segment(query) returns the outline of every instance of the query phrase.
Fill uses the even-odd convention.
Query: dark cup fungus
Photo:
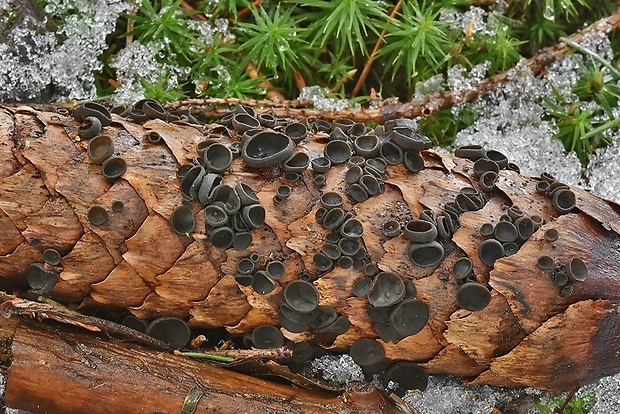
[[[278,323],[285,329],[290,332],[295,333],[301,333],[308,330],[309,326],[303,322],[299,322],[293,321],[287,318],[282,312],[282,310],[279,310],[278,315]]]
[[[338,208],[333,208],[328,211],[325,216],[323,220],[323,226],[327,229],[337,230],[344,221],[345,219],[345,213],[341,208],[337,207]]]
[[[56,266],[60,264],[61,260],[61,256],[59,252],[55,249],[47,249],[43,251],[42,256],[43,260],[47,263],[53,266]]]
[[[178,168],[177,173],[177,178],[182,179],[183,179],[188,172],[193,168],[196,167],[191,163],[185,163]]]
[[[251,187],[243,183],[239,183],[235,186],[235,190],[240,199],[242,206],[246,206],[252,204],[258,204],[259,200],[256,194]]]
[[[124,204],[123,202],[119,200],[115,200],[114,202],[113,200],[112,207],[111,205],[113,211],[117,213],[119,213],[123,211],[124,209]]]
[[[376,265],[372,263],[367,263],[364,268],[364,274],[368,275],[366,276],[371,276],[375,274],[376,273],[378,269]]]
[[[510,217],[516,225],[516,221],[521,218],[525,217],[524,213],[522,212],[518,206],[513,205],[509,207],[506,211],[506,212]]]
[[[252,204],[243,207],[241,211],[243,219],[249,228],[258,228],[262,226],[265,222],[265,208],[258,204]]]
[[[473,166],[474,176],[479,178],[484,173],[488,171],[492,171],[498,174],[500,169],[498,164],[495,162],[486,158],[480,158],[475,162]]]
[[[59,279],[56,271],[45,269],[42,263],[33,263],[28,268],[26,278],[31,288],[38,294],[48,294],[54,287]]]
[[[347,163],[352,166],[356,165],[361,167],[363,168],[366,164],[366,158],[363,157],[358,155],[353,155],[348,161]]]
[[[478,311],[484,309],[489,303],[491,299],[490,291],[484,286],[475,282],[467,282],[458,288],[456,299],[458,305],[462,308],[471,311]]]
[[[480,244],[478,248],[478,255],[481,261],[486,265],[492,267],[497,259],[504,257],[504,252],[502,244],[498,240],[492,239],[487,239]]]
[[[329,141],[347,141],[349,140],[349,136],[339,127],[333,127],[331,131],[329,137]]]
[[[387,322],[378,322],[373,325],[375,331],[381,340],[387,343],[391,342],[395,344],[404,338]]]
[[[108,219],[108,214],[106,210],[103,206],[94,206],[89,209],[88,214],[88,219],[90,223],[96,226],[100,226],[104,224]]]
[[[555,272],[553,276],[554,283],[558,286],[561,287],[565,285],[569,282],[569,277],[567,273],[565,272]]]
[[[391,130],[389,137],[390,141],[407,151],[413,151],[418,152],[424,149],[429,149],[432,145],[430,139],[425,136],[421,135],[411,128],[406,128],[398,127]]]
[[[345,132],[349,132],[348,131],[355,123],[356,122],[352,120],[347,118],[339,118],[332,121],[332,127],[333,129],[338,128]]]
[[[563,183],[558,181],[555,181],[550,184],[549,190],[547,194],[548,196],[552,197],[558,192],[562,190],[570,190],[569,186]]]
[[[140,109],[134,108],[132,107],[125,111],[122,115],[123,116],[137,122],[143,122],[148,120],[148,117],[145,112]]]
[[[239,231],[241,232],[236,232],[234,238],[232,247],[237,250],[243,250],[248,248],[252,244],[253,238],[250,232],[244,231]]]
[[[310,160],[308,155],[304,152],[297,152],[292,155],[284,162],[283,167],[284,172],[293,172],[300,173],[306,170],[310,164]]]
[[[219,173],[223,173],[230,165],[233,159],[233,155],[230,149],[226,145],[219,143],[213,143],[207,147],[204,153],[204,158],[207,170],[212,172]]]
[[[550,188],[550,186],[549,182],[545,181],[540,181],[536,183],[535,189],[537,193],[543,195],[547,194]]]
[[[557,229],[553,228],[550,228],[545,231],[544,236],[543,236],[546,241],[553,242],[557,240],[559,236],[559,233]]]
[[[579,258],[572,258],[567,266],[567,274],[571,281],[582,282],[587,278],[588,272],[585,263]]]
[[[285,267],[283,263],[281,261],[277,260],[273,260],[269,262],[268,262],[265,269],[269,277],[270,277],[275,280],[281,279],[284,276],[285,272]]]
[[[82,122],[88,117],[92,116],[97,118],[100,122],[103,127],[110,125],[112,121],[111,119],[111,115],[107,108],[100,104],[95,102],[87,102],[77,107],[73,112],[73,116],[78,122]]]
[[[198,198],[200,187],[205,176],[206,172],[202,165],[194,165],[183,177],[181,180],[180,190],[186,199],[190,200],[194,200]]]
[[[473,264],[471,260],[467,257],[462,257],[455,262],[452,269],[454,275],[457,280],[464,280],[468,278],[473,272]]]
[[[272,292],[275,288],[276,284],[274,280],[270,278],[266,271],[261,270],[254,272],[254,277],[252,285],[253,290],[261,295],[265,295]]]
[[[414,264],[420,267],[433,267],[438,265],[444,257],[444,250],[442,245],[436,241],[432,241],[427,243],[412,243],[408,249],[408,257]]]
[[[245,113],[238,113],[233,116],[232,121],[232,125],[235,130],[238,134],[242,134],[248,130],[251,129],[260,127],[260,122],[254,117]]]
[[[545,172],[542,172],[540,176],[541,180],[545,181],[551,184],[551,183],[555,181],[555,177],[549,173]]]
[[[480,176],[479,180],[479,184],[482,191],[489,192],[493,191],[498,178],[498,173],[494,171],[486,171]]]
[[[378,179],[374,175],[364,174],[359,180],[358,182],[370,196],[375,195],[380,193],[380,188]]]
[[[255,168],[261,168],[274,166],[286,160],[292,155],[294,144],[292,140],[285,135],[281,133],[269,131],[262,131],[247,139],[244,143],[242,149],[242,157],[248,167]]]
[[[377,307],[370,305],[366,308],[367,315],[375,322],[382,322],[386,323],[390,321],[389,320],[393,307],[390,306],[386,307]]]
[[[329,243],[337,244],[340,240],[340,235],[339,231],[333,231],[327,235],[326,238],[326,242]]]
[[[235,233],[230,227],[226,226],[222,226],[214,229],[211,233],[209,239],[211,243],[214,247],[223,249],[227,248],[231,246],[234,240]]]
[[[226,224],[228,220],[228,215],[222,206],[218,204],[212,204],[207,206],[204,210],[205,216],[206,216],[206,220],[209,225],[214,227],[218,227],[222,226]]]
[[[523,241],[527,240],[533,234],[535,230],[535,226],[533,221],[528,217],[520,217],[513,223],[517,229],[518,236],[518,240]]]
[[[358,136],[363,136],[367,131],[365,124],[359,122],[354,124],[348,129],[347,133],[353,138],[360,137]]]
[[[221,202],[223,207],[227,214],[233,215],[239,211],[241,207],[241,201],[235,190],[232,186],[228,185],[220,185],[214,190],[213,197],[213,203]]]
[[[499,241],[503,243],[509,242],[513,242],[517,239],[518,233],[517,229],[513,223],[506,221],[501,221],[495,225],[494,232],[495,238]]]
[[[496,150],[488,150],[485,154],[486,158],[487,158],[493,161],[498,165],[500,169],[506,168],[506,167],[508,163],[508,158],[502,153]]]
[[[253,107],[246,105],[241,104],[237,104],[237,105],[234,112],[236,114],[246,114],[251,116],[254,117],[256,116],[256,113]]]
[[[389,120],[384,123],[383,126],[386,133],[391,131],[396,128],[405,128],[413,130],[417,130],[418,128],[417,122],[415,120],[407,118],[399,118],[397,119]]]
[[[252,286],[252,283],[254,283],[254,275],[247,275],[239,274],[235,276],[235,282],[239,283],[242,286]]]
[[[481,145],[467,145],[456,148],[454,154],[456,157],[469,159],[473,161],[476,161],[481,158],[485,156],[486,151],[484,149]]]
[[[324,207],[319,207],[315,212],[315,218],[318,222],[322,222],[328,210]]]
[[[355,238],[343,238],[338,241],[338,246],[343,256],[353,256],[360,250],[361,246],[359,239]]]
[[[316,174],[313,180],[314,183],[317,188],[321,188],[321,187],[325,186],[326,182],[326,178],[325,178],[324,174]]]
[[[505,168],[510,171],[513,171],[517,173],[518,174],[520,174],[521,171],[519,166],[516,164],[512,162],[508,162]]]
[[[197,197],[201,204],[205,205],[212,201],[214,197],[215,192],[218,188],[222,186],[223,180],[222,176],[214,173],[206,173],[200,182],[200,185],[197,192]],[[186,192],[191,195],[191,183],[189,188],[184,189],[184,183],[182,180],[181,185],[181,189],[184,194]],[[199,177],[197,175],[196,179]]]
[[[383,387],[388,393],[392,392],[402,398],[409,390],[417,389],[422,391],[426,389],[428,385],[428,375],[416,364],[409,361],[399,361],[386,368],[382,376],[382,383]]]
[[[109,179],[114,180],[122,176],[126,172],[127,168],[127,164],[125,160],[121,157],[109,157],[102,163],[101,168],[102,173],[105,177]]]
[[[383,232],[386,237],[395,237],[401,234],[402,231],[399,222],[395,220],[390,220],[384,223],[383,222],[382,228]]]
[[[281,304],[280,310],[284,316],[288,319],[292,321],[299,322],[307,324],[314,324],[321,312],[320,307],[315,308],[312,312],[300,312],[291,308],[291,307],[286,304]]]
[[[343,237],[348,238],[357,238],[363,236],[364,230],[362,224],[359,220],[354,218],[350,218],[344,222],[340,228],[340,233]]]
[[[361,135],[356,138],[353,144],[353,150],[356,155],[362,156],[366,158],[374,157],[378,155],[380,150],[380,143],[377,136],[373,135]]]
[[[562,287],[560,291],[560,296],[565,297],[572,295],[572,294],[574,291],[574,285],[570,283]]]
[[[357,364],[363,367],[375,364],[381,361],[385,358],[385,352],[383,347],[380,343],[373,339],[367,338],[362,338],[354,342],[349,350],[349,354]]]
[[[148,326],[145,333],[168,344],[173,348],[177,349],[182,348],[188,343],[191,337],[191,331],[186,321],[177,317],[165,316],[154,319]]]
[[[367,159],[365,167],[367,168],[367,172],[371,172],[371,173],[379,178],[385,171],[388,165],[386,161],[380,157],[375,158]],[[375,172],[372,172],[374,168]]]
[[[89,139],[96,137],[100,133],[102,129],[101,122],[95,116],[90,116],[85,119],[83,124],[78,128],[78,134],[80,138]]]
[[[403,280],[398,276],[392,273],[386,272],[380,272],[374,279],[367,296],[369,304],[376,307],[386,307],[395,304],[403,298],[406,290]]]
[[[316,319],[315,318],[314,325],[319,329],[324,328],[332,324],[338,317],[338,315],[334,307],[327,306],[319,306]]]
[[[345,174],[345,180],[348,184],[352,184],[357,182],[362,176],[364,173],[363,169],[360,166],[356,165],[351,165]]]
[[[437,223],[436,225],[438,233],[438,237],[443,240],[449,240],[455,230],[452,227],[450,218],[443,215],[437,216]]]
[[[311,162],[311,168],[312,168],[314,172],[322,174],[326,173],[331,167],[331,161],[329,158],[325,157],[320,157],[313,159]]]
[[[251,252],[248,258],[254,262],[255,264],[260,258],[260,256],[258,252],[254,251],[252,252]]]
[[[276,348],[280,347],[284,345],[284,338],[282,334],[279,329],[271,325],[260,325],[253,329],[251,336],[252,342],[254,346],[259,349],[263,349]]]
[[[397,145],[390,141],[386,141],[381,143],[380,150],[380,154],[382,158],[384,158],[389,165],[396,165],[401,163],[403,159],[403,150]]]
[[[114,144],[111,137],[107,135],[98,135],[89,142],[87,150],[87,153],[90,159],[96,164],[101,164],[114,153]]]
[[[237,269],[240,274],[245,274],[243,275],[251,274],[254,270],[254,262],[248,258],[243,258],[238,262],[237,267]]]
[[[166,115],[166,111],[158,101],[151,99],[146,99],[142,104],[140,109],[151,119],[158,119],[165,120]]]
[[[505,256],[510,256],[516,254],[519,249],[519,247],[517,243],[513,242],[507,242],[502,244],[504,250]]]
[[[437,227],[431,222],[424,220],[416,219],[408,221],[403,230],[406,237],[411,241],[415,243],[425,243],[433,241],[437,236]]]
[[[191,208],[185,205],[181,205],[175,209],[171,215],[170,220],[171,225],[173,229],[177,234],[182,235],[186,235],[193,231],[195,227],[195,221],[193,213]]]
[[[139,332],[144,333],[146,332],[147,325],[147,321],[140,319],[135,316],[131,314],[129,314],[121,321],[122,325],[126,326]]]
[[[410,171],[416,173],[420,171],[424,168],[424,161],[419,152],[413,151],[405,151],[403,155],[403,162],[406,168]]]
[[[287,304],[290,308],[298,312],[307,313],[314,311],[317,308],[319,300],[319,295],[317,290],[311,283],[300,280],[289,282],[284,289],[284,297]]]
[[[405,289],[406,289],[404,298],[407,299],[414,299],[417,294],[417,290],[413,281],[411,280],[406,280],[405,283]]]
[[[532,221],[534,225],[534,229],[536,230],[541,227],[544,223],[544,221],[542,217],[538,215],[534,215],[530,216],[530,218]]]
[[[331,260],[334,261],[339,259],[342,253],[341,252],[337,245],[338,244],[330,243],[326,243],[322,246],[321,251],[322,255],[323,254]]]
[[[286,135],[297,144],[307,137],[308,132],[307,128],[304,124],[297,122],[288,125],[284,130],[284,134]]]
[[[276,190],[276,195],[282,199],[283,200],[287,199],[290,196],[291,192],[291,187],[287,185],[280,185]]]
[[[353,262],[353,269],[357,270],[358,271],[363,271],[364,268],[366,264],[366,262],[362,259],[355,258]]]
[[[328,122],[322,119],[316,119],[312,124],[313,127],[315,131],[329,133],[331,130],[331,124]]]
[[[324,150],[324,156],[331,161],[332,165],[341,164],[347,161],[351,157],[352,153],[351,146],[345,141],[337,140],[335,141],[330,141],[325,145]]]
[[[400,302],[391,313],[389,321],[392,326],[400,335],[405,336],[413,335],[421,331],[427,323],[429,317],[428,306],[422,301],[414,299],[407,299]]]
[[[273,116],[269,114],[260,114],[256,117],[262,127],[271,127],[275,124],[276,120],[277,119]]]
[[[358,279],[353,283],[353,292],[355,296],[359,297],[363,297],[367,296],[368,293],[372,284],[372,279],[369,277],[362,277]]]
[[[552,204],[555,210],[560,214],[566,214],[572,211],[576,205],[576,198],[575,193],[571,191],[566,189],[562,189],[554,193],[553,197]]]
[[[324,254],[319,252],[320,253],[316,253],[313,257],[313,263],[319,272],[325,272],[331,270],[333,267],[333,260],[328,257]]]
[[[369,197],[369,195],[365,189],[359,184],[355,183],[356,184],[353,184],[349,187],[348,192],[351,197],[355,201],[359,203],[366,201]]]

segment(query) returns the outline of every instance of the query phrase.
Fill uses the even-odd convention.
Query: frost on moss
[[[114,30],[119,13],[129,9],[129,3],[121,0],[49,0],[44,10],[38,9],[34,1],[29,3],[30,7],[17,7],[17,3],[10,0],[0,1],[0,28],[5,27],[6,31],[0,42],[0,100],[15,101],[39,101],[85,99],[96,98],[95,73],[103,68],[99,57],[107,47],[105,37]],[[59,28],[47,18],[53,16],[59,24]]]

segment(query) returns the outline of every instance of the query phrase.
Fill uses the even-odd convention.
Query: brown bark
[[[151,413],[155,412],[168,413],[267,413],[397,413],[397,408],[385,400],[378,391],[371,386],[357,385],[341,396],[279,384],[132,344],[105,336],[98,336],[56,325],[50,325],[32,320],[14,317],[10,319],[0,318],[0,369],[6,377],[6,405],[36,413]]]
[[[49,296],[84,312],[126,309],[142,319],[171,314],[188,319],[195,328],[225,327],[231,334],[244,334],[260,324],[278,325],[277,312],[283,301],[282,288],[307,270],[320,294],[320,304],[334,307],[349,319],[352,327],[332,344],[308,332],[296,334],[281,330],[290,340],[311,340],[337,351],[346,351],[359,337],[377,338],[366,311],[367,300],[353,296],[352,285],[362,272],[337,268],[319,277],[311,258],[320,248],[328,231],[315,220],[320,192],[312,183],[312,172],[305,171],[285,203],[273,204],[275,188],[286,182],[277,167],[258,172],[249,168],[237,157],[224,177],[227,183],[243,182],[253,187],[266,211],[266,225],[253,231],[254,243],[244,251],[216,249],[206,240],[203,218],[196,209],[197,228],[189,237],[176,235],[167,220],[182,200],[175,170],[196,155],[195,145],[205,138],[201,128],[181,123],[171,125],[158,120],[139,125],[114,116],[114,123],[104,129],[129,164],[127,172],[116,183],[106,181],[84,153],[87,143],[75,140],[77,123],[68,117],[24,107],[0,110],[0,223],[5,231],[0,234],[0,288],[26,290],[25,271],[32,262],[41,262],[42,249],[54,247],[64,256],[57,270],[61,279]],[[395,344],[381,342],[388,358],[420,362],[428,373],[451,373],[494,385],[524,385],[551,390],[566,390],[620,371],[620,362],[614,355],[620,343],[620,322],[617,311],[620,300],[619,261],[620,206],[573,187],[578,199],[576,211],[559,217],[546,199],[534,191],[537,180],[504,170],[484,209],[461,214],[461,226],[446,246],[447,256],[437,268],[415,267],[405,255],[409,244],[403,236],[388,239],[380,229],[390,216],[403,220],[429,208],[439,213],[462,187],[479,185],[471,175],[472,162],[424,150],[425,169],[412,175],[402,165],[389,166],[385,175],[386,192],[355,205],[345,196],[344,209],[352,211],[364,225],[363,243],[370,258],[381,269],[415,281],[417,297],[429,305],[430,321],[420,332]],[[486,221],[496,222],[509,204],[517,206],[528,215],[538,214],[547,222],[514,255],[499,259],[491,269],[478,260],[479,226]],[[479,312],[460,311],[455,300],[457,285],[451,274],[452,263],[464,255],[472,259],[476,276],[492,287],[491,305]],[[236,264],[254,250],[260,255],[259,267],[270,257],[284,261],[287,272],[272,292],[264,296],[235,283]],[[586,281],[577,284],[573,295],[562,297],[548,274],[535,266],[538,256],[545,254],[564,264],[573,257],[583,258],[590,274]],[[321,191],[344,191],[346,165],[337,165],[326,174],[327,184]],[[297,146],[313,158],[323,153],[324,136],[314,135]],[[108,222],[98,227],[87,221],[87,210],[97,204],[110,210]],[[551,227],[560,230],[560,238],[553,244],[544,241],[542,233]],[[164,142],[155,145],[144,138],[147,131],[158,131]],[[122,213],[111,212],[110,204],[119,199],[126,205]],[[41,248],[32,247],[32,238],[41,239]],[[222,143],[237,141],[233,131]]]

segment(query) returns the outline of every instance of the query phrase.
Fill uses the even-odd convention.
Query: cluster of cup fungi
[[[241,156],[247,169],[276,168],[292,186],[309,167],[318,190],[326,185],[326,174],[332,166],[342,164],[345,168],[346,194],[354,204],[385,191],[384,175],[388,165],[402,164],[413,174],[425,168],[420,151],[431,147],[431,141],[418,133],[416,122],[406,119],[391,120],[370,130],[363,124],[345,118],[329,122],[319,119],[309,124],[256,113],[252,107],[239,105],[221,120],[221,126],[205,128],[206,139],[196,145],[197,156],[177,170],[183,202],[171,213],[170,224],[178,235],[189,235],[197,226],[191,203],[198,202],[205,217],[208,240],[216,248],[244,250],[252,244],[252,231],[265,223],[266,212],[252,188],[242,182],[232,186],[225,184],[225,175],[235,156]],[[417,298],[414,282],[389,272],[382,272],[369,259],[363,243],[363,225],[352,213],[343,209],[343,195],[329,190],[321,195],[315,219],[330,232],[313,259],[318,278],[337,266],[363,272],[353,285],[353,293],[368,300],[366,312],[373,322],[376,335],[386,343],[395,343],[422,330],[429,319],[428,305]],[[403,224],[395,220],[383,222],[383,234],[389,238],[404,235],[410,243],[406,254],[414,265],[425,268],[436,268],[445,256],[444,248],[460,225],[460,214],[483,208],[498,179],[500,168],[520,172],[502,153],[474,145],[457,148],[454,155],[474,161],[473,173],[482,191],[469,187],[463,187],[453,201],[445,203],[441,215],[429,209]],[[332,307],[319,305],[320,296],[308,273],[304,271],[298,279],[287,283],[283,290],[284,303],[278,309],[278,324],[291,333],[311,332],[319,343],[331,342],[350,328],[349,319]],[[385,390],[401,396],[411,389],[426,389],[426,373],[413,362],[387,360],[383,346],[377,339],[363,338],[352,344],[349,353],[368,378],[378,374]],[[528,216],[512,205],[496,224],[484,223],[479,230],[482,241],[477,249],[480,260],[490,268],[498,258],[512,255],[544,222],[539,216]],[[93,163],[100,164],[102,174],[110,180],[118,179],[128,167],[122,157],[114,156],[114,144],[109,136],[101,134],[102,128],[111,124],[111,113],[102,105],[89,102],[76,109],[72,116],[82,124],[78,131],[80,138],[89,139],[88,155]],[[291,367],[298,366],[326,351],[319,346],[306,342],[296,343],[286,340],[278,326],[260,325],[243,337],[244,346],[260,348],[287,346],[294,351],[293,356],[284,362]],[[257,294],[268,295],[286,272],[284,262],[274,259],[266,261],[263,269],[257,269],[260,257],[256,251],[238,261],[235,279],[240,286],[251,286]],[[478,312],[490,302],[490,289],[477,281],[470,258],[462,257],[453,264],[452,273],[458,284],[456,304],[464,309]],[[129,314],[122,323],[179,348],[186,347],[192,336],[186,320],[164,315],[151,321],[140,320]],[[571,295],[574,284],[587,278],[587,268],[581,259],[573,258],[567,263],[557,263],[550,256],[541,256],[536,265],[547,272],[564,295]],[[199,124],[187,110],[168,112],[156,100],[144,99],[130,107],[113,108],[111,112],[138,122],[151,119],[178,120]],[[26,276],[34,292],[45,294],[49,292],[59,279],[54,267],[60,265],[61,255],[54,248],[43,251],[44,264],[32,263]],[[569,213],[575,206],[575,196],[569,187],[543,173],[535,191],[548,197],[559,214]],[[313,159],[295,147],[307,137],[310,131],[329,137],[322,155]],[[104,206],[93,206],[87,214],[92,225],[104,225],[109,215]],[[275,204],[284,203],[292,191],[290,184],[281,184],[273,198]],[[552,243],[559,236],[556,229],[548,229],[544,238]],[[146,137],[150,143],[158,143],[162,138],[152,130]],[[111,207],[114,212],[123,211],[123,202],[116,200]],[[223,135],[233,139],[232,144],[223,144]]]

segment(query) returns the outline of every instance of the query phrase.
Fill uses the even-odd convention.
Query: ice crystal
[[[302,89],[298,99],[301,100],[311,101],[313,104],[315,109],[329,111],[341,111],[349,108],[350,106],[347,100],[343,99],[338,100],[333,98],[326,97],[325,94],[328,90],[317,86],[310,86]]]
[[[475,66],[468,71],[463,65],[458,64],[452,67],[448,71],[448,81],[447,79],[448,88],[454,92],[462,92],[474,89],[486,76],[488,70],[491,66],[491,61],[486,61]]]
[[[528,175],[538,175],[546,170],[567,184],[584,184],[581,178],[581,164],[574,153],[566,153],[561,142],[553,138],[556,128],[553,124],[542,119],[544,112],[540,102],[542,98],[551,94],[547,79],[535,77],[523,62],[509,72],[509,82],[498,87],[486,96],[477,99],[473,104],[474,111],[480,115],[473,125],[459,132],[455,143],[456,145],[481,144],[504,153],[513,162],[519,165],[522,172]]]
[[[436,93],[440,92],[444,90],[444,78],[443,74],[439,74],[426,79],[425,81],[419,82],[415,85],[415,90],[411,100],[415,101],[419,101],[423,99],[427,96]]]
[[[441,376],[431,376],[426,390],[422,392],[416,390],[408,393],[404,399],[422,414],[452,414],[457,413],[480,414],[489,414],[496,406],[505,404],[526,394],[523,389],[503,389],[498,387],[482,386],[473,387],[464,385],[457,378]],[[526,400],[524,398],[520,408],[525,409]],[[533,406],[533,396],[529,401]],[[539,392],[531,390],[536,395]]]
[[[471,6],[464,14],[454,9],[446,8],[442,9],[440,13],[440,21],[447,22],[452,30],[460,30],[468,36],[478,33],[485,35],[492,35],[496,32],[497,22],[495,18],[491,16],[488,12],[481,8],[476,6]]]
[[[341,355],[327,355],[314,359],[311,363],[311,368],[320,372],[323,379],[335,385],[345,385],[351,382],[359,382],[364,380],[364,376],[361,367],[356,364],[351,356],[347,354]]]
[[[145,90],[140,79],[155,84],[167,78],[165,87],[172,88],[177,87],[188,72],[189,68],[181,68],[174,65],[159,62],[158,58],[165,57],[164,47],[162,43],[150,42],[144,46],[135,40],[117,53],[110,61],[110,67],[117,70],[117,80],[121,86],[115,90],[112,100],[115,104],[132,103],[143,98]]]
[[[15,22],[0,42],[0,100],[50,100],[91,99],[96,97],[95,72],[102,68],[102,63],[98,58],[107,47],[105,37],[114,30],[119,13],[130,8],[129,2],[121,0],[51,0],[47,5],[45,10],[49,15],[57,18],[58,28],[56,33],[50,32],[48,18],[36,19],[37,12],[23,9],[19,12]],[[2,5],[4,11],[14,6],[10,0],[5,0]]]

